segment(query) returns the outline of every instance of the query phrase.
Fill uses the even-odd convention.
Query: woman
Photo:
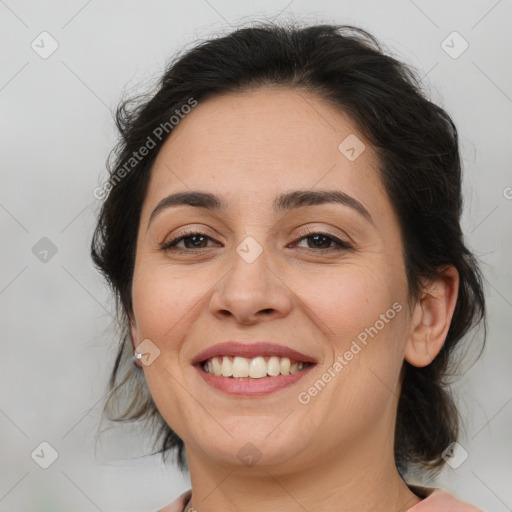
[[[108,413],[123,389],[131,401],[116,421],[151,418],[161,425],[163,455],[175,449],[180,469],[188,465],[193,488],[161,511],[300,510],[449,512],[479,510],[439,488],[428,488],[406,482],[411,470],[435,473],[448,461],[459,431],[458,413],[443,383],[456,346],[473,326],[485,322],[485,304],[480,270],[461,233],[461,171],[456,128],[447,114],[424,97],[411,70],[385,53],[371,35],[354,27],[321,25],[305,27],[263,24],[202,43],[178,58],[167,69],[153,97],[119,106],[117,121],[122,136],[111,170],[92,246],[93,261],[108,279],[117,297],[121,326],[125,329],[111,379],[113,393],[105,408]],[[123,378],[118,374],[125,365],[131,365]]]

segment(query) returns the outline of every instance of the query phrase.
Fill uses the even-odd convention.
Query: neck
[[[327,456],[317,456],[315,465],[308,465],[297,469],[292,462],[286,466],[254,466],[250,468],[220,464],[199,456],[192,451],[187,451],[192,487],[192,498],[186,510],[194,509],[200,512],[232,511],[259,512],[264,508],[268,512],[284,512],[300,510],[316,511],[335,510],[340,512],[367,511],[377,512],[406,511],[421,501],[407,486],[397,471],[392,453],[380,453],[374,444],[365,439],[364,445],[339,453],[331,453]]]

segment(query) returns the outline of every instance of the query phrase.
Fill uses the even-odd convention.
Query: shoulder
[[[181,512],[190,498],[191,494],[191,490],[188,490],[182,494],[175,500],[171,503],[163,508],[160,509],[156,512]]]
[[[441,488],[433,488],[409,485],[409,488],[419,496],[425,498],[419,503],[407,511],[410,512],[484,512],[484,511],[464,501],[460,500],[450,493]]]

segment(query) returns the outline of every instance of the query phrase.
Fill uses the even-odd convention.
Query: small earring
[[[139,363],[138,365],[137,363],[138,359],[140,361],[142,357],[142,353],[141,355],[135,348],[133,352],[133,357],[132,359],[135,366],[140,367]]]

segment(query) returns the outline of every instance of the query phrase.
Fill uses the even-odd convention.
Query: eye
[[[308,246],[301,248],[317,252],[329,252],[353,249],[353,246],[347,242],[327,233],[321,232],[308,232],[294,242],[297,247],[301,247],[298,243],[305,241]],[[161,250],[166,251],[189,252],[195,249],[204,249],[208,248],[207,242],[213,239],[207,235],[198,231],[190,231],[180,234],[162,245]],[[184,245],[180,246],[181,242]]]
[[[164,251],[186,251],[196,249],[202,249],[207,248],[206,244],[208,240],[213,240],[212,238],[203,233],[196,231],[187,231],[189,232],[182,233],[176,237],[165,243],[160,247]],[[180,247],[179,245],[182,241],[184,245]]]
[[[327,233],[321,232],[309,232],[297,240],[299,243],[306,240],[307,247],[302,248],[319,252],[327,252],[353,249],[353,246],[347,242]],[[332,247],[331,243],[335,243],[335,247]]]

